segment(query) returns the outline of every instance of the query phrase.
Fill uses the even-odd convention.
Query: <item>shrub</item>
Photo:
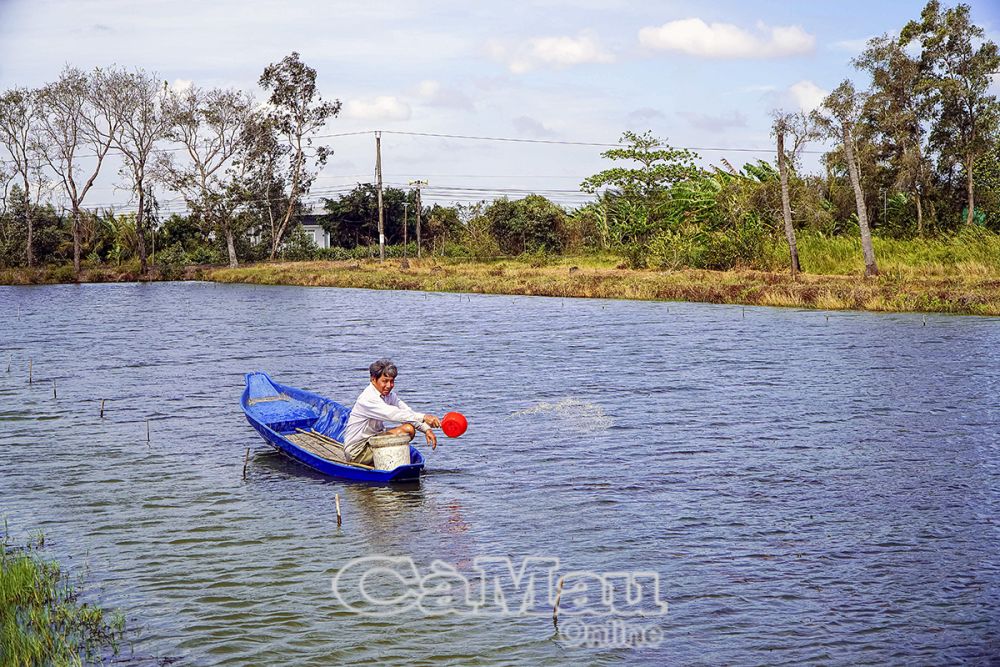
[[[282,258],[291,261],[299,261],[316,259],[318,248],[315,243],[305,232],[301,225],[297,225],[288,235],[283,245],[281,254]]]
[[[174,242],[173,244],[157,253],[156,260],[159,269],[164,279],[169,280],[174,280],[181,276],[184,267],[190,263],[190,259],[180,242]]]
[[[654,236],[649,245],[649,263],[657,268],[672,270],[686,267],[697,268],[703,268],[705,263],[705,256],[707,248],[707,235],[702,229],[695,225],[680,225],[676,229],[664,230]]]

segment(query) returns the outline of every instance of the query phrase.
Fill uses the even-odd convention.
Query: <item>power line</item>
[[[334,138],[370,134],[374,131],[368,130],[352,132],[312,135],[312,139]],[[186,147],[181,146],[174,148],[154,148],[149,151],[149,154],[158,154],[165,153],[182,152],[186,151]],[[99,156],[90,152],[85,154],[76,154],[74,158],[95,158]],[[124,154],[120,149],[110,148],[106,154],[124,156]],[[1,164],[15,164],[16,160],[0,160]],[[47,163],[40,161],[34,166],[39,167],[44,167]]]
[[[383,133],[411,136],[487,141],[520,143],[604,147],[622,147],[622,143],[610,143],[587,141],[553,140],[504,137],[461,135],[438,133],[395,131],[384,130]],[[774,148],[717,147],[678,146],[674,148],[695,151],[724,152],[770,153],[776,152]],[[804,153],[822,154],[826,151],[800,151]],[[657,144],[656,147],[664,146],[664,144]]]
[[[352,132],[317,134],[310,137],[314,139],[326,139],[373,134],[377,131],[393,135],[433,138],[441,138],[463,140],[546,145],[578,146],[611,148],[624,146],[623,144],[592,141],[585,141],[487,136],[451,134],[446,133],[414,132],[395,130],[361,130]],[[722,147],[712,146],[677,146],[676,148],[684,150],[710,152],[730,152],[764,154],[772,154],[775,148]],[[150,153],[163,153],[185,151],[183,147],[153,149]],[[823,154],[827,151],[817,150],[803,150],[802,153],[813,154]],[[97,157],[96,154],[81,154],[76,157],[85,158]],[[112,149],[109,153],[121,155],[121,150]],[[14,160],[1,160],[7,164],[14,164]]]

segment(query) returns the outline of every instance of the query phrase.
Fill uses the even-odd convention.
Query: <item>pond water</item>
[[[0,508],[16,537],[43,530],[47,552],[86,580],[86,597],[125,611],[132,633],[124,657],[135,664],[317,665],[370,663],[430,665],[904,664],[985,663],[1000,656],[1000,319],[847,313],[684,304],[178,283],[0,288]],[[435,559],[466,573],[479,558],[559,558],[559,572],[656,572],[668,613],[625,619],[648,634],[646,644],[582,646],[566,632],[609,622],[609,616],[561,616],[559,632],[546,613],[425,615],[415,608],[382,618],[351,612],[334,595],[330,580],[358,557],[411,557],[423,574]],[[411,406],[437,414],[460,409],[471,422],[468,433],[428,451],[426,473],[418,485],[379,488],[326,479],[274,453],[247,425],[239,408],[244,373],[263,369],[279,381],[351,403],[367,381],[367,364],[390,355],[401,368],[396,389]],[[337,528],[334,495],[340,494],[345,523]],[[245,482],[242,478],[245,448],[252,448]]]

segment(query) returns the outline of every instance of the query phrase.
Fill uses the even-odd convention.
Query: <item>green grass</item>
[[[893,275],[864,280],[860,275],[825,275],[802,274],[795,281],[786,273],[747,270],[731,271],[686,270],[676,271],[636,270],[591,266],[564,257],[559,262],[538,266],[517,261],[493,262],[441,262],[435,259],[411,260],[409,268],[403,269],[398,261],[269,263],[208,271],[205,278],[219,282],[337,287],[620,299],[690,301],[734,304],[884,311],[937,312],[959,314],[1000,315],[1000,278],[993,276],[911,278]]]
[[[124,630],[124,618],[118,613],[108,614],[102,609],[79,602],[77,595],[57,563],[43,558],[38,551],[43,541],[40,535],[25,546],[12,546],[5,531],[0,548],[0,665],[15,667],[30,667],[46,665],[79,665],[100,662],[103,658],[117,653],[119,640]]]
[[[776,238],[761,266],[727,271],[690,270],[627,270],[622,257],[606,251],[561,255],[532,254],[483,261],[425,256],[421,261],[411,257],[405,269],[399,259],[286,262],[265,262],[232,269],[213,267],[185,267],[182,277],[226,282],[554,296],[687,301],[814,308],[1000,315],[1000,236],[979,228],[970,228],[950,237],[908,239],[874,238],[874,245],[881,276],[864,280],[860,238],[802,233],[798,238],[803,273],[794,281],[782,268],[788,247]],[[29,284],[66,282],[66,266],[35,269],[0,269],[0,284]],[[80,279],[94,282],[138,279],[136,267],[90,266]],[[143,280],[168,279],[169,274],[155,274]]]
[[[978,228],[972,228],[950,237],[940,238],[891,239],[874,237],[873,244],[879,268],[882,274],[906,278],[960,277],[1000,277],[1000,236]],[[864,273],[860,237],[825,237],[813,234],[801,234],[797,240],[803,270],[809,273],[825,275],[847,275]]]

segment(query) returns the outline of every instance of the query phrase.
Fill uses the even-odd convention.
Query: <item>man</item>
[[[412,410],[393,390],[398,371],[390,359],[380,359],[370,365],[370,383],[361,393],[353,407],[344,432],[345,452],[350,461],[372,465],[373,454],[369,439],[375,436],[394,435],[406,435],[412,440],[417,430],[422,431],[432,449],[436,449],[437,439],[431,427],[440,427],[440,420],[432,414],[421,414]],[[384,421],[399,422],[400,426],[386,430]]]

